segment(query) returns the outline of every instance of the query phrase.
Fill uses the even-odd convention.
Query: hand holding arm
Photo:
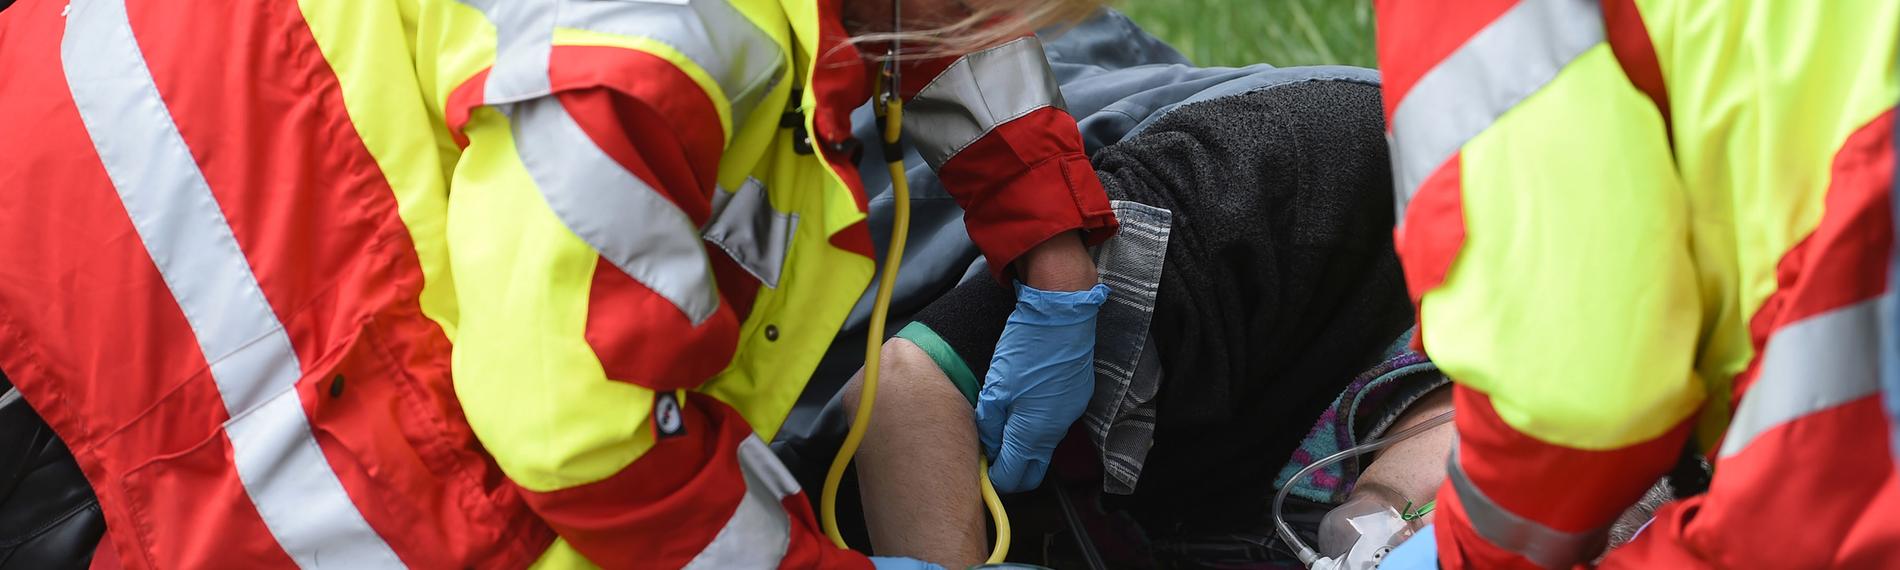
[[[1079,232],[1070,231],[1059,234],[1027,251],[1016,263],[1017,273],[1025,284],[1044,291],[1082,291],[1095,286],[1100,280],[1094,260],[1085,247]]]
[[[1061,292],[1046,291],[1018,283],[1017,290],[1018,303],[1001,336],[977,405],[976,419],[984,448],[994,462],[989,472],[999,492],[1019,492],[1035,488],[1041,482],[1055,448],[1074,421],[1084,413],[1093,391],[1093,352],[1097,311],[1108,298],[1108,286],[1097,284],[1085,291]]]

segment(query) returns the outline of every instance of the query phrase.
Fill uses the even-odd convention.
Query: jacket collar
[[[857,47],[848,42],[850,35],[844,28],[842,16],[842,0],[779,0],[792,27],[797,54],[794,58],[799,72],[804,74],[804,105],[811,105],[815,145],[856,194],[861,212],[866,207],[865,197],[848,152],[842,150],[853,140],[851,118],[853,111],[870,99],[873,89],[871,77],[874,66],[865,61]]]

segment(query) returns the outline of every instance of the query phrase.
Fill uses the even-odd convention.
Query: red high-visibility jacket
[[[1686,443],[1708,454],[1716,468],[1710,492],[1664,507],[1641,537],[1603,560],[1611,567],[1878,568],[1900,563],[1900,499],[1879,400],[1878,303],[1891,302],[1885,269],[1891,247],[1895,106],[1900,100],[1900,3],[1884,0],[1815,2],[1660,0],[1382,0],[1378,5],[1380,53],[1402,222],[1395,237],[1419,311],[1422,347],[1454,381],[1459,439],[1440,498],[1437,542],[1446,568],[1566,567],[1593,560],[1613,519],[1674,464]]]
[[[0,243],[0,366],[70,447],[97,493],[117,559],[127,567],[525,567],[555,538],[476,441],[454,397],[449,375],[454,306],[442,230],[449,137],[424,103],[407,48],[400,5],[393,2],[218,2],[183,4],[130,0],[27,0],[0,13]]]
[[[849,112],[870,97],[871,69],[845,41],[837,0],[694,0],[690,2],[359,0],[171,5],[140,0],[27,0],[0,15],[0,241],[0,365],[73,449],[98,490],[119,558],[129,566],[500,566],[597,564],[610,567],[865,566],[866,560],[823,539],[798,487],[764,448],[871,274],[870,244],[849,135]],[[1032,37],[907,68],[905,94],[913,99],[910,136],[966,207],[972,236],[1000,271],[1041,240],[1073,230],[1099,242],[1115,222]]]

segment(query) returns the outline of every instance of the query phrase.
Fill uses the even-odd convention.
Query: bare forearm
[[[874,552],[882,556],[905,556],[936,563],[947,568],[964,568],[981,562],[985,552],[983,512],[978,489],[978,447],[972,412],[967,400],[927,355],[908,340],[894,339],[886,343],[881,358],[879,388],[868,430],[856,459],[859,486]],[[846,385],[843,402],[854,413],[859,402],[862,374]]]

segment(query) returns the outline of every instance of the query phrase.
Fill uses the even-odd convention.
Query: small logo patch
[[[653,410],[653,415],[657,434],[662,437],[671,437],[685,434],[682,412],[675,393],[670,392],[656,393],[656,399]]]

